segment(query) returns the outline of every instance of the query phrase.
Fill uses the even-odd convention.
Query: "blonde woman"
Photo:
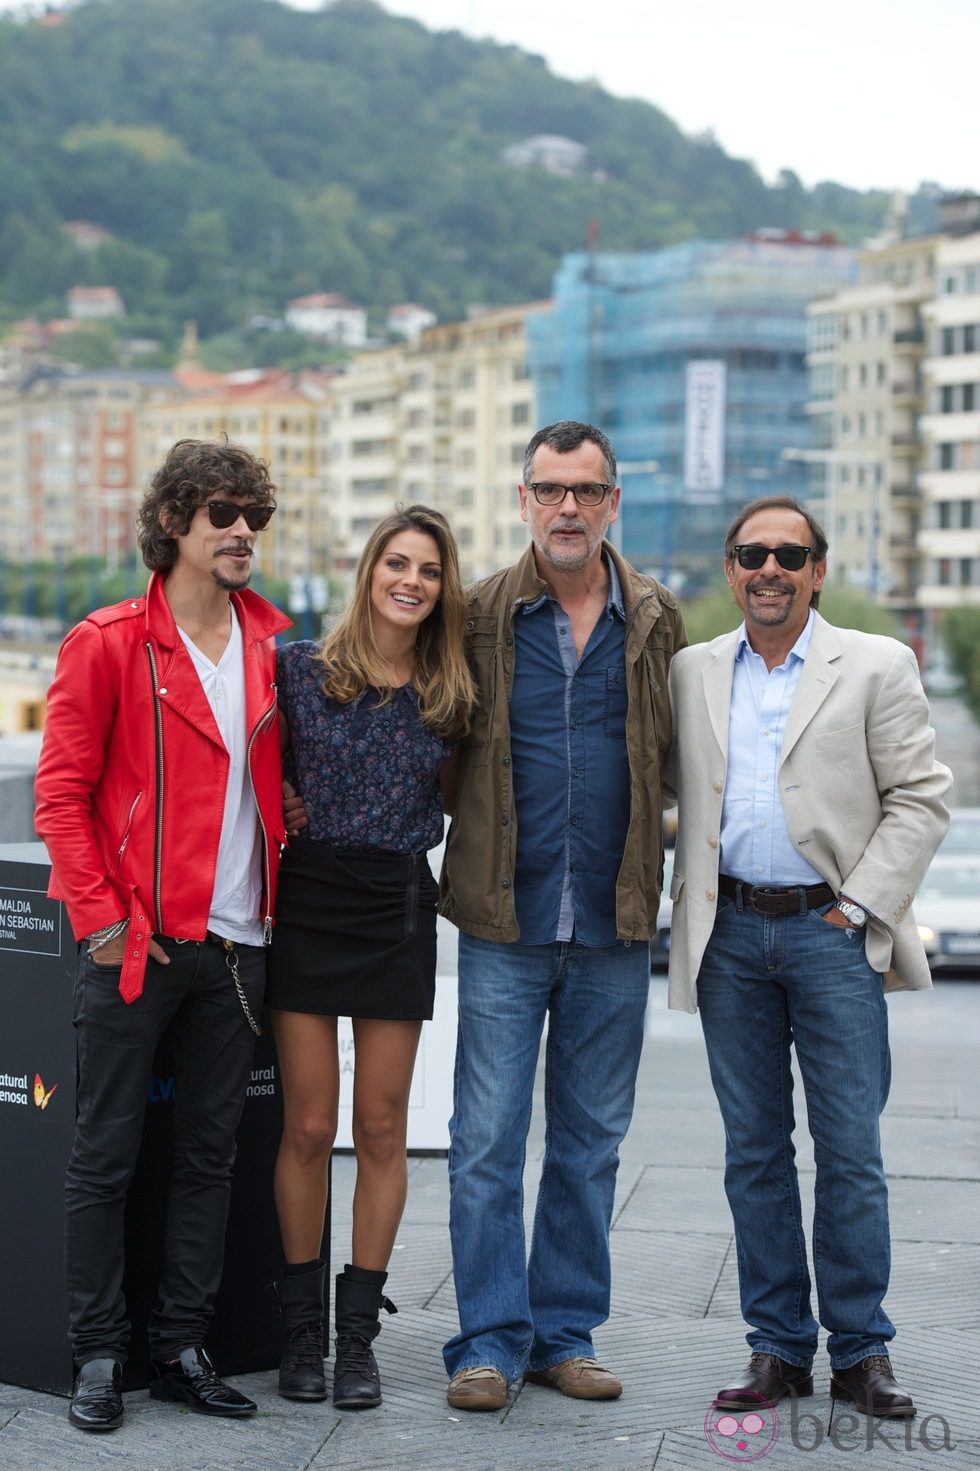
[[[351,1261],[336,1279],[334,1405],[362,1409],[381,1403],[380,1380],[371,1345],[378,1333],[380,1308],[395,1311],[382,1292],[407,1190],[406,1138],[408,1099],[422,1022],[432,1016],[435,984],[437,887],[425,854],[441,840],[457,739],[467,729],[474,690],[463,651],[465,607],[454,539],[444,516],[415,504],[386,518],[375,528],[359,562],[351,605],[319,646],[305,640],[280,648],[277,672],[286,766],[304,800],[309,824],[284,855],[267,983],[283,1093],[284,1128],[275,1171],[275,1195],[286,1265],[279,1288],[286,1335],[278,1389],[285,1398],[316,1401],[326,1397],[322,1335],[325,1264],[320,1258],[329,1159],[337,1127],[339,1092],[337,1016],[352,1017],[354,1037],[353,1132],[356,1160]]]

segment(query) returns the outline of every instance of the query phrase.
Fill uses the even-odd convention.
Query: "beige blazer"
[[[842,891],[869,911],[866,946],[869,963],[882,974],[885,990],[929,988],[930,972],[911,909],[913,896],[949,822],[943,798],[952,781],[950,770],[936,761],[928,707],[912,650],[894,639],[831,626],[817,613],[809,648],[787,721],[777,781],[790,837],[807,860],[838,893]],[[669,679],[675,748],[665,777],[678,796],[678,833],[671,893],[673,903],[669,973],[669,1007],[694,1012],[697,1006],[696,980],[714,921],[719,868],[722,803],[726,776],[731,685],[738,631],[675,653]]]

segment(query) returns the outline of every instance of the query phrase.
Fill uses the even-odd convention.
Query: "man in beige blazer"
[[[829,1334],[832,1395],[871,1415],[912,1416],[915,1404],[894,1382],[887,1348],[896,1331],[882,1308],[890,1266],[887,1199],[878,1128],[891,1077],[883,990],[928,988],[931,976],[911,912],[912,898],[949,821],[942,799],[952,776],[935,758],[928,708],[912,652],[897,640],[829,626],[815,610],[826,571],[827,538],[817,521],[790,497],[769,497],[744,507],[726,534],[724,571],[745,621],[739,630],[675,654],[670,673],[679,820],[674,873],[669,1005],[700,1012],[712,1078],[726,1130],[726,1190],[734,1219],[742,1310],[753,1355],[743,1379],[719,1393],[716,1402],[737,1409],[813,1392],[812,1361],[817,1342],[792,1136],[794,1124],[790,1051],[794,1045],[804,1084],[817,1171],[813,1255],[820,1319]]]

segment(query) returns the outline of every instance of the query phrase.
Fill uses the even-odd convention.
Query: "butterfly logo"
[[[57,1082],[47,1091],[39,1073],[36,1072],[33,1089],[33,1097],[35,1106],[41,1109],[46,1109],[53,1095],[57,1090],[58,1086]]]

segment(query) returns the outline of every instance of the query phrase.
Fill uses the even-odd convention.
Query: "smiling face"
[[[406,631],[416,628],[435,610],[442,590],[442,565],[438,544],[432,535],[413,530],[402,530],[393,535],[386,544],[371,573],[370,600],[376,637],[385,625],[390,630]]]
[[[195,512],[186,533],[176,535],[177,563],[185,577],[188,573],[212,580],[222,590],[233,591],[246,587],[250,578],[254,545],[258,534],[250,530],[243,517],[226,529],[215,528],[210,523],[207,505],[201,505]],[[220,498],[246,507],[255,503],[250,499],[238,500],[229,496]],[[166,530],[166,522],[161,514],[161,523]]]
[[[807,623],[812,594],[822,586],[826,571],[826,559],[816,564],[809,556],[799,572],[783,569],[770,555],[760,569],[750,570],[742,568],[736,559],[723,565],[737,605],[743,613],[750,642],[755,647],[757,640],[775,641],[788,652]],[[776,508],[758,511],[739,527],[737,543],[776,548],[786,545],[809,546],[813,539],[806,519],[795,511]]]
[[[597,506],[581,506],[568,494],[558,505],[542,506],[530,489],[522,484],[519,488],[521,517],[529,526],[539,565],[542,561],[557,572],[573,572],[581,570],[597,555],[608,526],[617,518],[620,490],[615,486]],[[586,483],[606,483],[606,467],[602,452],[593,441],[584,440],[577,448],[563,454],[542,443],[535,452],[532,464],[531,483],[556,483],[568,486]]]

